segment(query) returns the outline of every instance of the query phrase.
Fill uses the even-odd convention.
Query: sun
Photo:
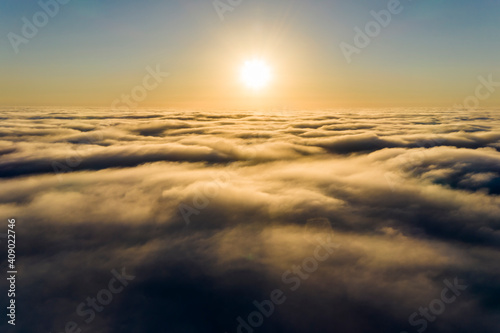
[[[257,59],[253,59],[245,62],[241,70],[241,79],[245,85],[254,90],[259,90],[268,86],[272,76],[270,67],[262,60]]]

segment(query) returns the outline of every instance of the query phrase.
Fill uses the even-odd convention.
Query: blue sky
[[[162,64],[176,79],[166,83],[164,88],[147,98],[151,104],[163,104],[162,99],[173,101],[200,99],[218,100],[228,96],[221,93],[233,84],[229,72],[239,60],[256,53],[272,60],[271,64],[285,73],[280,76],[289,86],[279,86],[274,94],[284,100],[300,91],[300,100],[330,100],[348,104],[360,98],[377,104],[390,100],[395,88],[408,85],[408,93],[400,92],[393,100],[415,105],[420,97],[436,104],[447,104],[474,90],[478,76],[498,72],[500,2],[494,1],[437,1],[425,0],[401,1],[403,9],[360,54],[353,55],[351,64],[347,63],[339,46],[341,42],[353,43],[354,27],[362,27],[373,18],[369,13],[387,8],[388,1],[310,1],[244,0],[221,21],[211,1],[94,1],[72,1],[60,7],[59,13],[48,22],[29,43],[20,45],[18,55],[14,52],[7,35],[11,32],[21,35],[22,17],[30,18],[41,9],[36,1],[9,1],[0,2],[0,27],[3,37],[0,41],[0,86],[7,96],[0,96],[0,102],[7,104],[106,104],[115,95],[138,80],[148,65]],[[497,103],[498,99],[493,98],[488,103]],[[211,82],[215,75],[221,77]]]

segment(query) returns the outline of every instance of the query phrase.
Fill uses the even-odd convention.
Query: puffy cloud
[[[75,321],[84,332],[127,332],[150,331],[189,332],[237,332],[238,316],[246,319],[256,308],[253,302],[267,300],[274,289],[282,290],[286,299],[256,332],[414,332],[421,326],[409,324],[408,317],[441,296],[445,280],[459,279],[469,287],[428,326],[430,332],[497,332],[500,288],[500,219],[499,175],[500,169],[498,117],[491,113],[475,114],[429,110],[331,111],[273,113],[235,112],[191,112],[148,110],[116,114],[105,110],[3,110],[0,115],[5,121],[0,129],[0,210],[5,219],[14,217],[17,221],[19,280],[19,314],[19,328],[32,332],[62,332],[68,321]],[[136,277],[89,323],[76,313],[77,306],[108,286],[113,270],[123,269]],[[310,269],[319,247],[326,259]],[[54,173],[54,161],[62,172]]]

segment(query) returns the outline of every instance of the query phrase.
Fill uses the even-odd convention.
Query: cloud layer
[[[418,332],[498,332],[500,328],[500,184],[500,119],[494,110],[467,112],[427,109],[236,112],[196,112],[153,110],[122,112],[104,110],[6,109],[0,110],[0,212],[4,219],[17,218],[19,275],[18,285],[19,321],[16,332],[63,332],[67,323],[74,321],[83,332],[238,332],[239,316],[245,320],[274,289],[283,290],[286,299],[254,332]],[[136,278],[88,323],[75,311],[80,304],[108,286],[114,268],[120,272],[123,267]],[[469,287],[435,319],[411,325],[409,317],[439,297],[447,281],[457,278]],[[299,288],[282,276],[314,256],[316,247],[331,237],[340,245],[305,278],[300,278]],[[10,329],[2,322],[2,332]]]

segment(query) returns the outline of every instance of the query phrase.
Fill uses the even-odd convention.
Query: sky
[[[168,332],[179,333],[381,333],[500,333],[500,66],[500,1],[426,0],[136,0],[2,0],[0,4],[0,221],[16,221],[16,263],[12,265],[12,241],[7,242],[7,222],[0,230],[0,270],[16,268],[16,295],[7,294],[13,283],[0,278],[0,308],[5,310],[15,298],[17,324],[7,321],[13,310],[0,323],[0,333],[109,333]]]
[[[392,1],[248,0],[219,3],[225,11],[218,9],[210,0],[148,1],[82,1],[74,0],[58,5],[58,11],[44,22],[40,4],[36,1],[4,0],[0,4],[0,104],[6,106],[90,106],[117,107],[115,101],[140,86],[151,70],[163,73],[146,95],[129,102],[126,107],[212,107],[216,108],[293,107],[335,107],[436,106],[453,107],[475,93],[481,76],[500,83],[499,60],[500,2],[491,0],[473,1],[455,0],[402,0],[385,27],[373,31],[369,45],[355,44],[356,26],[363,30],[374,18],[371,12],[387,11]],[[239,82],[239,71],[246,60],[254,58],[263,58],[272,69],[273,78],[268,87],[257,93]],[[479,102],[481,107],[494,107],[500,104],[499,94],[492,94]],[[22,18],[33,24],[34,17],[41,22],[37,32],[31,34]],[[348,44],[358,51],[347,56],[340,46]],[[41,0],[42,5],[54,2]]]

